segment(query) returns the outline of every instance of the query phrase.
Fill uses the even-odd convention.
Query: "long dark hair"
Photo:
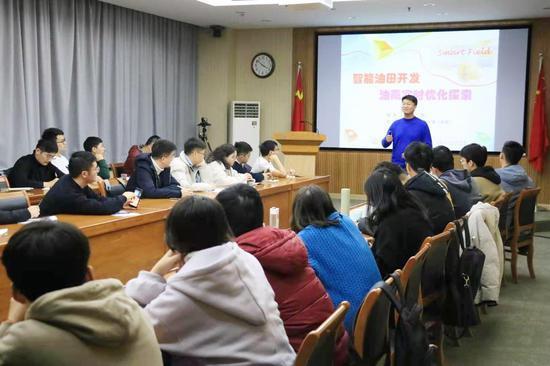
[[[385,217],[393,213],[406,208],[411,208],[417,210],[430,223],[425,209],[419,201],[406,190],[397,176],[391,171],[385,168],[381,168],[373,172],[366,181],[364,185],[364,190],[368,199],[369,209],[368,216],[369,224],[376,227]]]
[[[206,160],[207,163],[210,163],[214,161],[217,161],[222,163],[226,169],[230,169],[231,167],[232,166],[228,166],[227,161],[226,163],[225,158],[236,152],[236,150],[234,146],[230,144],[224,144],[219,146],[210,153]]]
[[[338,221],[327,219],[331,214],[337,211],[335,208],[329,195],[317,185],[309,185],[300,189],[297,193],[293,203],[292,211],[291,228],[297,233],[309,225],[313,225],[319,227],[325,227],[338,224]]]

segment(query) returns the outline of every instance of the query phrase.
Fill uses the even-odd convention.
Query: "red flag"
[[[546,152],[550,144],[547,133],[547,128],[545,114],[545,87],[544,70],[541,62],[533,113],[532,125],[530,134],[529,151],[529,161],[537,172],[542,173],[544,165],[544,160]]]
[[[296,91],[294,97],[294,106],[292,120],[292,131],[305,131],[304,116],[304,109],[302,80],[301,69],[301,63],[298,66],[298,71],[296,81]]]

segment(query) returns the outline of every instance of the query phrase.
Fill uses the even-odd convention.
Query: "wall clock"
[[[275,66],[275,62],[273,57],[269,54],[265,52],[257,53],[252,59],[251,66],[252,71],[254,75],[260,78],[266,78],[270,76],[274,72]]]

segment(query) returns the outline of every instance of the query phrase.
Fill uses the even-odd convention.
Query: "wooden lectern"
[[[287,169],[291,168],[295,170],[297,175],[308,177],[315,177],[316,157],[321,143],[326,140],[326,136],[324,135],[308,131],[288,131],[290,132],[276,133],[272,137],[281,144],[281,150],[285,155],[285,160],[284,164]]]

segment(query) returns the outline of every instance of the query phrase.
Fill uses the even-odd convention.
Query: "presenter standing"
[[[392,162],[399,165],[405,169],[405,161],[403,156],[403,152],[410,143],[415,141],[419,141],[428,144],[431,148],[432,144],[430,131],[426,122],[414,116],[414,112],[417,105],[417,98],[412,95],[407,95],[402,98],[402,109],[404,118],[394,121],[388,130],[387,134],[382,140],[382,146],[386,148],[393,143],[392,158]]]

